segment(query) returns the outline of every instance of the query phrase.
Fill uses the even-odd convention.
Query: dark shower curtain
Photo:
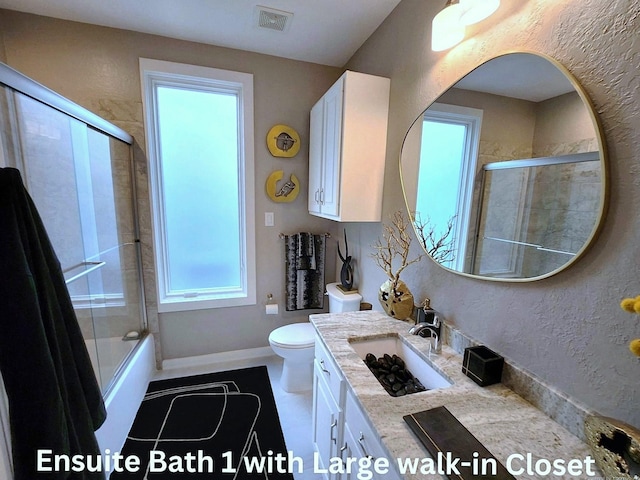
[[[102,397],[64,280],[60,265],[35,206],[23,185],[19,171],[11,168],[0,168],[0,368],[9,402],[12,449],[15,480],[60,479],[93,479],[104,478],[104,474],[74,473],[36,473],[36,452],[40,449],[50,449],[55,454],[76,455],[99,455],[98,447],[94,432],[107,418]]]

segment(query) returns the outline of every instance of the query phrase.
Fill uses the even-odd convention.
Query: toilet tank
[[[326,290],[329,297],[329,313],[335,313],[356,311],[360,311],[360,304],[362,300],[362,296],[356,291],[349,293],[345,293],[338,287],[339,283],[333,283],[326,285]]]

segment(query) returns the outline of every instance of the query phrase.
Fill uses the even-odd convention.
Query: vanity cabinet
[[[317,466],[320,470],[328,472],[330,460],[339,456],[339,447],[342,443],[342,424],[344,423],[343,410],[340,406],[343,393],[343,379],[338,369],[320,340],[316,337],[315,351],[313,389],[313,422],[312,435],[314,448],[318,456]],[[326,472],[323,478],[333,480],[341,479],[340,475],[330,475]]]
[[[308,209],[310,214],[342,222],[359,221],[381,221],[381,213],[389,102],[390,79],[356,72],[347,71],[340,78],[312,108],[310,118],[309,175]]]
[[[345,403],[345,430],[349,429],[352,437],[350,444],[345,438],[344,447],[348,442],[351,455],[358,458],[369,457],[373,459],[387,457],[380,443],[378,436],[374,431],[361,409],[353,393],[347,389]],[[400,478],[393,475],[394,470],[390,469],[384,478],[389,479]],[[389,459],[392,468],[395,459]]]
[[[357,478],[359,469],[358,460],[369,456],[373,462],[376,458],[387,457],[377,435],[371,426],[344,378],[343,374],[333,360],[323,342],[316,336],[315,351],[313,395],[313,441],[318,459],[317,464],[318,472],[326,480],[349,480]],[[389,471],[384,475],[385,480],[397,480],[401,478],[394,468],[395,460],[389,458]]]

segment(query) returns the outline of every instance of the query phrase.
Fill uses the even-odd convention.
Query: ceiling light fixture
[[[459,0],[459,4],[462,9],[461,21],[465,25],[470,25],[478,22],[488,17],[498,9],[500,5],[500,0]]]
[[[447,50],[463,40],[465,33],[465,28],[460,19],[463,12],[458,0],[448,0],[444,8],[434,18],[432,22],[432,51],[439,51]]]

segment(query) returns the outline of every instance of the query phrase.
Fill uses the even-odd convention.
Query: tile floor
[[[294,473],[295,480],[309,480],[322,479],[321,475],[312,473],[313,459],[312,430],[312,391],[300,393],[287,393],[280,386],[280,378],[282,367],[282,358],[275,356],[271,356],[243,361],[239,361],[194,367],[169,369],[157,372],[153,380],[157,380],[229,370],[261,365],[267,366],[287,448],[294,456],[301,457],[306,471],[300,474]]]

